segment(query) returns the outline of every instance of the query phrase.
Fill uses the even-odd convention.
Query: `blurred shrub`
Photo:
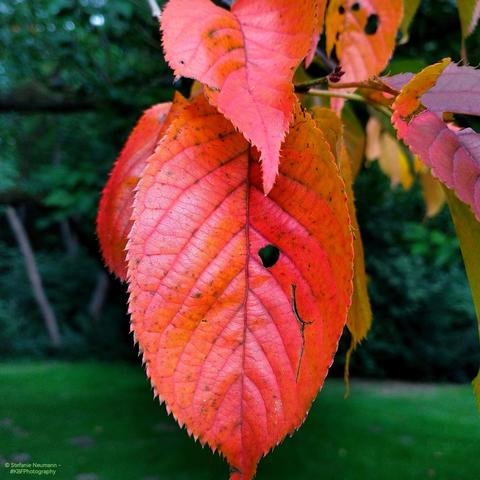
[[[41,252],[37,257],[38,266],[45,285],[45,289],[59,322],[63,343],[62,349],[57,352],[51,349],[45,327],[37,305],[34,301],[22,258],[16,248],[0,241],[0,358],[25,357],[35,358],[48,357],[80,359],[102,358],[106,359],[129,358],[133,355],[132,340],[128,332],[128,322],[125,309],[126,298],[122,288],[115,288],[109,293],[101,319],[95,320],[88,312],[88,306],[100,268],[99,263],[82,249],[74,256],[65,255],[64,251]]]
[[[368,338],[354,353],[351,371],[353,375],[361,375],[422,380],[466,381],[473,378],[477,372],[480,359],[475,313],[459,250],[447,209],[433,220],[424,220],[424,208],[418,186],[406,193],[401,190],[391,191],[388,181],[375,164],[360,175],[357,184],[357,200],[360,222],[366,250],[367,271],[370,279],[369,287],[374,315],[374,326]]]

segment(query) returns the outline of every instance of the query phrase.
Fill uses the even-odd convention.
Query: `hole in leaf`
[[[262,261],[263,267],[268,268],[273,267],[279,259],[280,254],[280,250],[276,246],[269,244],[259,250],[258,253]]]
[[[226,0],[228,1],[222,0],[212,0],[215,5],[224,9],[229,10],[231,5],[232,1]]]
[[[371,14],[368,18],[364,30],[367,35],[373,35],[377,32],[379,25],[379,19],[378,15],[374,14]]]

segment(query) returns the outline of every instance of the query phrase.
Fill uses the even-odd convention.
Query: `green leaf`
[[[480,223],[475,219],[474,215],[469,206],[459,200],[453,191],[445,188],[448,203],[457,234],[459,240],[468,279],[472,293],[477,316],[480,320],[480,257],[479,253],[480,247]]]
[[[480,332],[480,257],[479,253],[480,247],[480,224],[475,218],[469,206],[459,200],[452,190],[445,188],[448,203],[459,241],[463,257],[468,280],[472,294],[476,312],[479,323],[479,334]],[[473,384],[478,403],[480,408],[480,372]]]
[[[463,38],[467,38],[471,34],[472,34],[476,27],[480,16],[480,0],[457,0],[457,4],[460,17]]]
[[[409,39],[409,31],[411,24],[413,21],[422,0],[404,0],[404,15],[402,23],[400,29],[402,36],[400,43],[401,44],[407,43]]]
[[[364,129],[351,106],[347,104],[343,109],[342,114],[342,120],[344,124],[344,139],[348,154],[352,164],[352,174],[354,179],[355,179],[363,165],[366,140]]]
[[[480,411],[480,370],[479,373],[472,383],[473,387],[477,400],[477,405]]]

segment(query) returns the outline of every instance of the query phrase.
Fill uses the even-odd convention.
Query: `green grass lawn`
[[[226,465],[220,458],[188,437],[153,399],[150,388],[140,367],[118,364],[81,364],[0,365],[0,455],[2,463],[25,459],[31,462],[61,464],[54,478],[77,480],[207,480],[228,478]],[[293,438],[287,440],[260,463],[257,479],[294,480],[412,480],[416,479],[475,480],[480,479],[480,420],[470,386],[445,386],[360,382],[353,379],[350,400],[343,400],[343,384],[338,380],[329,381],[315,403],[306,422]],[[0,478],[27,478],[27,476],[12,475],[0,464]]]

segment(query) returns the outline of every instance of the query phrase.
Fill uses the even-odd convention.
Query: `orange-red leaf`
[[[352,292],[352,238],[344,186],[325,140],[310,118],[297,109],[296,120],[283,146],[279,177],[269,196],[264,196],[258,156],[234,127],[199,95],[169,129],[156,152],[150,159],[139,184],[134,206],[134,225],[129,236],[128,265],[132,327],[143,351],[147,372],[158,394],[181,425],[186,425],[189,432],[225,455],[231,467],[231,480],[251,479],[260,458],[301,424],[328,371],[346,320]],[[271,253],[269,267],[264,266],[259,252],[268,245]]]
[[[327,4],[327,0],[317,0],[316,14],[316,18],[314,31],[312,39],[312,43],[305,62],[307,68],[310,65],[315,55],[316,50],[319,39],[324,27],[326,10]]]
[[[120,155],[115,163],[101,197],[97,218],[97,232],[104,260],[109,269],[122,280],[126,280],[126,257],[125,250],[128,234],[132,224],[130,219],[132,211],[134,195],[134,190],[148,158],[153,152],[169,123],[173,120],[184,101],[182,97],[177,95],[174,101],[174,107],[171,111],[171,103],[158,104],[145,111],[129,138]]]
[[[264,192],[268,193],[273,186],[278,170],[280,149],[292,119],[295,101],[292,79],[295,68],[308,53],[315,26],[316,0],[304,0],[300,3],[289,0],[236,0],[230,12],[214,5],[210,0],[169,0],[162,16],[163,43],[166,59],[177,75],[195,78],[208,86],[205,90],[211,104],[217,107],[244,135],[261,152]]]
[[[403,0],[331,0],[327,11],[326,22],[327,53],[331,54],[334,48],[344,71],[346,72],[342,80],[346,82],[366,80],[372,76],[378,74],[386,67],[395,47],[396,37],[403,15]]]

